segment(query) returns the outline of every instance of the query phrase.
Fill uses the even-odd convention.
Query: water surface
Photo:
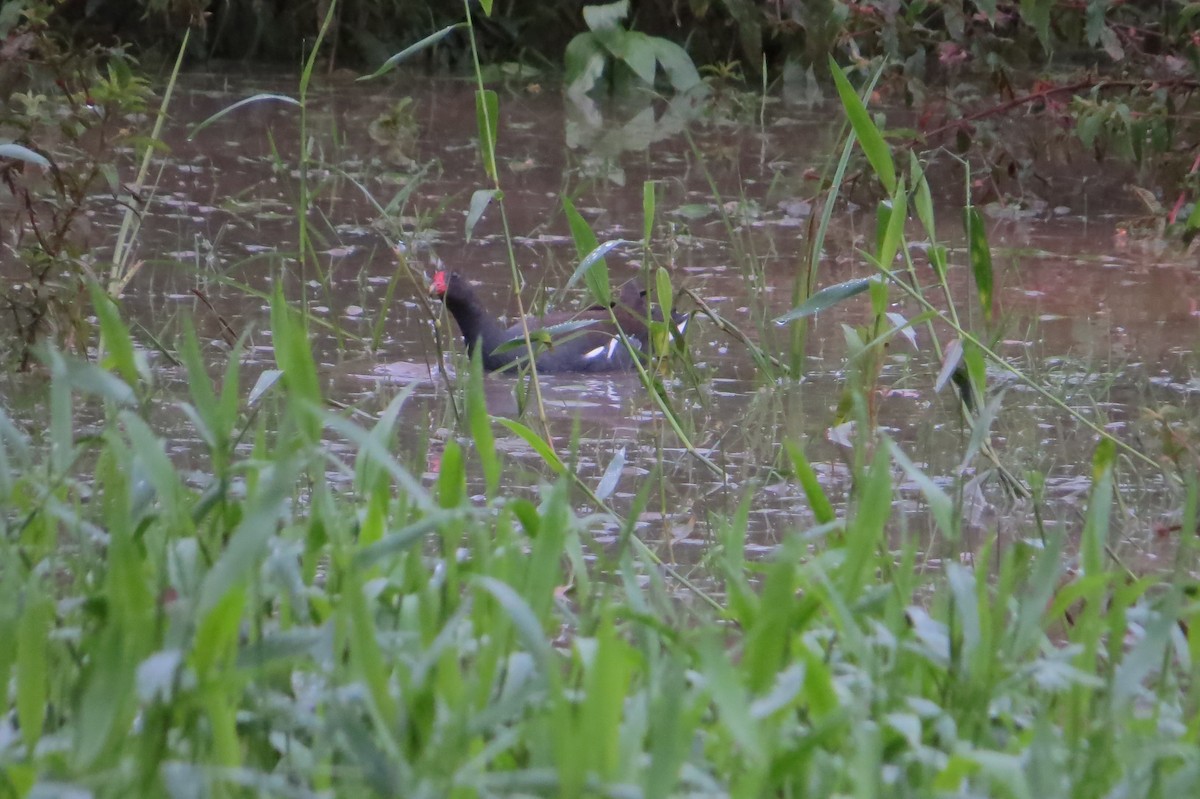
[[[413,470],[432,480],[442,440],[454,434],[454,378],[439,368],[439,340],[453,366],[462,346],[446,318],[432,315],[424,291],[432,271],[443,265],[468,275],[498,315],[517,311],[501,214],[491,207],[466,240],[464,226],[471,195],[487,185],[477,154],[473,83],[411,76],[380,83],[323,82],[313,89],[308,123],[309,181],[316,198],[306,221],[319,258],[302,270],[296,262],[299,132],[296,108],[266,103],[240,109],[187,140],[191,127],[238,99],[260,92],[294,92],[295,79],[194,73],[177,88],[157,196],[144,218],[139,254],[148,264],[124,294],[125,311],[151,332],[170,328],[181,314],[193,317],[216,375],[224,367],[227,335],[250,331],[243,382],[274,366],[265,297],[279,278],[289,299],[312,314],[312,346],[330,399],[375,415],[400,391],[408,391],[397,449]],[[500,93],[499,174],[526,308],[570,308],[587,301],[581,291],[561,292],[577,262],[560,200],[568,194],[601,238],[641,239],[643,181],[658,181],[658,219],[649,253],[631,244],[608,257],[614,281],[636,275],[645,263],[669,268],[674,284],[694,291],[771,353],[786,359],[790,333],[770,321],[789,308],[822,172],[839,153],[839,110],[772,102],[740,119],[691,107],[580,108],[552,88],[521,86]],[[843,507],[849,492],[848,450],[829,433],[848,377],[843,325],[865,324],[870,306],[864,294],[819,316],[809,330],[802,380],[770,380],[740,345],[700,318],[688,333],[696,375],[667,383],[694,445],[723,470],[716,475],[685,450],[635,376],[543,376],[544,401],[557,448],[594,487],[616,458],[624,461],[611,504],[624,514],[637,490],[651,486],[639,530],[676,563],[701,563],[712,541],[712,523],[750,496],[750,550],[767,551],[787,532],[814,524],[807,502],[786,471],[781,441],[801,442],[833,501]],[[1000,353],[1081,412],[1137,446],[1153,444],[1141,410],[1169,403],[1193,408],[1200,275],[1186,259],[1163,254],[1125,230],[1137,208],[1117,169],[1080,176],[1077,164],[1045,164],[1044,196],[984,208],[999,282]],[[1047,523],[1073,532],[1080,529],[1095,436],[1010,376],[993,369],[994,386],[1007,387],[994,428],[994,447],[1011,470],[1046,474]],[[986,468],[986,462],[961,463],[968,437],[951,391],[934,392],[939,365],[927,328],[919,327],[915,344],[897,337],[879,379],[877,401],[884,431],[941,484]],[[1179,498],[1161,476],[1125,462],[1120,474],[1124,501],[1113,544],[1123,556],[1150,564],[1164,549],[1154,527],[1168,519]],[[874,214],[852,202],[838,205],[819,274],[823,286],[871,273],[860,253],[874,239]],[[957,303],[977,328],[961,231],[961,176],[948,158],[932,169]],[[1030,505],[1009,500],[993,480],[982,480],[965,495],[969,549],[990,534],[1030,536]],[[914,535],[938,552],[918,489],[897,472],[901,501],[894,518],[897,538]],[[530,491],[547,473],[536,452],[496,428],[512,479]],[[157,423],[176,443],[173,455],[186,461],[199,444],[183,416],[165,402]],[[492,414],[516,416],[515,378],[488,376],[488,402]],[[408,97],[412,123],[389,138],[378,117]],[[95,247],[111,242],[119,218],[115,210],[94,220]],[[180,370],[156,359],[169,393],[186,391]],[[895,291],[893,311],[911,319],[921,308]],[[917,248],[918,279],[931,286],[933,274]],[[953,333],[935,330],[944,347]]]

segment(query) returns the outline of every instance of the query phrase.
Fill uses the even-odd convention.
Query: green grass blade
[[[869,288],[873,278],[861,278],[826,287],[815,293],[799,306],[773,320],[776,325],[783,326],[796,320],[808,317],[834,306],[841,302],[865,291]]]
[[[499,486],[502,464],[499,456],[496,451],[490,416],[488,415],[481,354],[477,351],[471,359],[465,406],[468,425],[484,476],[487,497],[495,497]]]
[[[198,617],[204,618],[225,596],[248,580],[255,572],[265,552],[267,543],[286,514],[294,483],[299,471],[298,458],[280,458],[274,462],[252,496],[248,497],[245,515],[234,530],[225,549],[201,584],[197,610]]]
[[[319,421],[310,409],[320,407],[322,402],[320,384],[307,329],[303,316],[289,308],[283,296],[281,282],[277,280],[271,301],[271,317],[272,339],[276,364],[283,373],[283,379],[293,400],[299,400],[291,404],[303,417],[300,424],[308,442],[316,442],[319,438]]]
[[[836,520],[836,514],[832,504],[828,498],[802,448],[788,439],[784,444],[786,451],[818,524],[827,524]]]
[[[890,459],[884,451],[876,452],[872,463],[864,478],[860,496],[853,515],[848,522],[845,559],[839,572],[841,578],[839,589],[847,602],[852,602],[864,588],[868,572],[867,568],[883,538],[886,523],[892,512],[892,485],[890,467]]]
[[[472,240],[473,230],[491,202],[502,198],[503,193],[496,189],[481,189],[474,192],[470,201],[468,213],[465,224],[465,235],[467,243]]]
[[[498,183],[498,173],[496,167],[496,153],[498,122],[498,96],[494,90],[481,90],[476,92],[476,114],[479,139],[479,153],[486,174],[493,183]]]
[[[969,207],[964,210],[969,250],[969,258],[980,305],[986,319],[991,320],[994,276],[989,244],[982,216],[975,207]]]
[[[431,34],[390,57],[373,73],[357,78],[358,81],[372,80],[392,70],[399,64],[416,54],[435,45],[447,36],[456,30],[467,26],[465,22],[461,22],[450,25]],[[490,16],[490,1],[485,12]]]
[[[685,693],[686,675],[682,663],[669,655],[670,660],[659,666],[661,677],[651,712],[650,729],[650,763],[644,774],[643,795],[647,797],[676,795],[679,773],[686,759],[695,724],[693,713],[685,712]]]
[[[652,180],[645,180],[643,184],[643,247],[648,247],[651,240],[656,216],[657,182]]]
[[[532,655],[540,670],[543,678],[553,683],[555,674],[554,670],[553,653],[545,637],[542,627],[533,611],[523,598],[509,585],[495,578],[486,576],[476,576],[472,581],[474,586],[490,595],[495,599],[511,620],[527,652]]]
[[[50,632],[54,621],[55,612],[52,600],[43,596],[36,585],[31,585],[25,597],[25,606],[17,625],[16,652],[16,717],[20,725],[21,736],[32,759],[34,750],[42,735],[47,709],[47,701],[51,671],[48,653]]]
[[[563,474],[567,471],[565,466],[552,447],[532,430],[526,426],[516,421],[500,417],[492,417],[493,421],[502,425],[528,443],[556,473]]]
[[[442,508],[457,508],[464,502],[466,489],[466,479],[462,448],[455,439],[450,439],[446,443],[442,453],[437,482],[437,494],[439,502]]]
[[[623,244],[630,243],[622,239],[609,240],[601,244],[586,221],[578,212],[569,198],[564,197],[563,204],[580,263],[567,282],[566,288],[570,288],[582,277],[594,297],[603,305],[609,305],[612,300],[608,269],[605,257],[611,250]]]
[[[936,245],[937,241],[935,223],[935,218],[930,187],[927,179],[915,152],[910,151],[909,180],[914,187],[913,202],[918,218],[921,222],[930,243]]]
[[[655,272],[655,298],[660,307],[663,318],[667,324],[673,324],[672,320],[674,294],[670,274],[665,267],[658,267]]]
[[[95,312],[99,322],[103,350],[107,353],[108,360],[120,376],[130,387],[137,386],[139,377],[132,338],[127,327],[122,321],[115,302],[94,282],[88,286]]]
[[[595,492],[595,496],[602,501],[607,499],[616,489],[626,463],[626,451],[623,446],[613,456],[600,479]]]
[[[831,56],[828,63],[841,101],[854,132],[868,160],[888,195],[894,196],[897,188],[897,179],[891,152],[882,135],[868,113],[865,106],[845,76],[840,67]]]
[[[230,113],[248,105],[266,102],[281,102],[295,106],[300,106],[300,101],[292,97],[286,95],[270,93],[260,93],[233,103],[202,121],[190,130],[187,137],[190,142],[198,133]]]
[[[908,478],[918,486],[928,505],[930,513],[943,536],[948,540],[958,540],[959,534],[958,528],[954,521],[954,503],[951,497],[926,473],[917,467],[906,455],[895,441],[887,438],[887,445],[892,458],[904,471]]]
[[[0,158],[26,162],[33,164],[43,169],[49,169],[51,165],[50,161],[40,154],[22,145],[11,142],[0,143]]]
[[[889,212],[886,226],[879,250],[879,263],[891,266],[903,241],[904,229],[907,218],[907,196],[904,179],[899,179],[890,200]]]
[[[1081,560],[1085,575],[1097,575],[1103,573],[1104,554],[1108,541],[1113,493],[1113,471],[1115,463],[1115,444],[1106,438],[1098,443],[1093,459],[1092,490],[1086,515],[1081,544]]]

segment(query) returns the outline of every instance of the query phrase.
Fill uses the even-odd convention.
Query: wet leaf
[[[600,480],[595,492],[596,497],[602,501],[608,498],[615,490],[617,486],[626,462],[626,451],[623,446],[614,455]]]
[[[267,369],[260,374],[255,384],[249,393],[247,400],[247,405],[252,406],[273,386],[274,386],[283,375],[283,371],[279,369]]]
[[[674,90],[681,93],[686,92],[701,84],[701,79],[693,61],[683,48],[671,41],[663,38],[655,37],[651,39],[653,45],[656,58],[666,74]]]
[[[940,392],[944,387],[960,364],[963,356],[962,341],[956,338],[947,345],[943,353],[943,362],[934,386],[935,393]]]
[[[590,226],[577,210],[569,198],[564,197],[563,204],[578,256],[582,260],[565,285],[569,289],[582,275],[589,289],[600,304],[607,305],[611,303],[611,290],[606,262],[603,257],[614,248],[628,241],[621,239],[616,239],[600,244]]]
[[[165,649],[153,653],[139,664],[136,671],[136,686],[139,700],[148,703],[156,699],[167,701],[171,700],[177,672],[183,661],[183,652],[178,649]]]
[[[278,523],[286,514],[293,484],[300,465],[295,459],[284,458],[275,462],[267,468],[253,495],[248,497],[245,514],[231,535],[221,555],[203,580],[197,605],[197,616],[202,619],[220,605],[232,593],[238,590],[254,571],[265,554],[267,541],[275,533]]]
[[[541,518],[535,505],[526,498],[514,498],[509,501],[507,506],[518,520],[527,535],[532,538],[538,536],[541,525]]]
[[[437,483],[437,495],[440,506],[447,509],[459,507],[463,503],[465,496],[466,482],[462,448],[455,439],[451,439],[446,442],[442,453]]]
[[[490,418],[488,414],[483,378],[482,353],[477,350],[471,358],[469,377],[466,395],[466,412],[468,424],[478,457],[484,474],[485,490],[489,497],[494,496],[498,488],[502,466],[495,447]]]
[[[607,254],[621,245],[634,243],[624,239],[612,239],[598,245],[583,258],[567,283],[569,289],[582,275],[591,292],[601,305],[608,305],[612,302],[611,287],[608,277],[607,269],[604,259]]]
[[[490,576],[476,576],[471,580],[472,584],[493,596],[512,622],[528,653],[533,656],[544,679],[553,676],[553,655],[536,615],[522,597],[508,584]]]
[[[917,215],[921,222],[930,243],[936,245],[935,218],[930,189],[927,178],[915,153],[911,149],[909,153],[910,161],[910,181],[914,188],[913,195],[913,202]]]
[[[272,633],[239,649],[236,661],[238,668],[261,669],[275,665],[286,667],[296,660],[307,657],[319,657],[322,650],[329,646],[331,637],[329,626],[300,628]]]
[[[1049,53],[1053,49],[1050,35],[1051,13],[1055,0],[1020,0],[1020,13],[1023,20],[1035,30],[1045,52]]]
[[[947,585],[954,602],[954,618],[961,632],[961,643],[956,655],[960,662],[966,678],[979,677],[970,673],[973,664],[977,662],[984,634],[974,572],[953,560],[946,562]]]
[[[194,424],[210,448],[217,447],[220,425],[216,416],[218,405],[211,381],[201,355],[199,343],[190,321],[185,318],[177,347],[177,355],[187,369],[188,386],[193,405],[187,413],[195,415]]]
[[[471,199],[465,227],[466,241],[471,241],[474,228],[492,201],[502,197],[502,193],[495,189],[482,189],[474,192]]]
[[[433,503],[421,482],[414,477],[399,461],[389,447],[368,431],[348,420],[334,413],[324,413],[323,418],[325,426],[348,439],[358,447],[360,457],[369,455],[373,462],[382,465],[405,495],[408,501],[423,509],[429,510],[433,509]],[[410,394],[416,384],[409,389]]]
[[[882,316],[889,304],[890,290],[890,286],[888,282],[881,280],[871,281],[869,285],[872,314],[876,317]]]
[[[494,182],[498,179],[495,157],[496,151],[498,124],[498,96],[495,91],[489,90],[476,91],[476,111],[480,156],[487,176]]]
[[[1104,550],[1108,543],[1111,518],[1111,506],[1113,495],[1113,471],[1116,455],[1116,448],[1112,439],[1104,438],[1098,443],[1093,458],[1092,492],[1089,499],[1080,549],[1081,564],[1086,575],[1098,575],[1103,572]]]
[[[894,163],[891,152],[882,135],[868,113],[865,106],[845,76],[840,66],[830,56],[829,65],[841,101],[851,125],[862,149],[877,176],[888,194],[895,196],[897,182]]]
[[[868,581],[868,567],[872,553],[884,536],[887,522],[891,515],[893,508],[891,500],[893,491],[891,468],[891,460],[886,453],[879,451],[875,455],[864,476],[862,492],[854,510],[847,523],[846,556],[838,571],[839,585],[844,601],[851,605],[866,589]]]
[[[693,204],[686,204],[675,209],[669,213],[690,221],[697,221],[705,218],[711,215],[714,211],[713,206],[705,204],[695,203]]]
[[[641,81],[649,86],[654,86],[656,70],[656,51],[655,40],[639,32],[634,31],[624,33],[621,38],[623,46],[620,58],[638,77]]]
[[[663,267],[657,267],[655,274],[655,285],[656,299],[660,307],[663,319],[667,322],[671,322],[673,310],[673,289],[669,272]]]
[[[736,743],[743,759],[750,764],[760,763],[766,751],[761,736],[762,729],[751,716],[751,701],[725,648],[717,639],[709,638],[700,645],[699,651],[701,666],[706,688],[726,729]]]
[[[778,317],[773,321],[777,325],[782,326],[794,321],[816,314],[867,290],[874,278],[862,278],[849,281],[824,288],[814,294],[801,305]]]
[[[384,74],[413,55],[435,45],[455,30],[461,28],[467,27],[467,23],[463,22],[448,26],[422,39],[390,57],[372,74],[360,77],[356,80],[362,81],[374,79]],[[485,14],[490,15],[491,2],[489,0]]]
[[[274,355],[277,366],[283,373],[283,379],[293,401],[290,405],[301,414],[300,426],[308,442],[315,442],[319,437],[319,425],[312,413],[305,410],[319,408],[321,404],[320,380],[310,342],[308,326],[302,314],[291,308],[283,295],[282,281],[276,281],[275,290],[272,295],[270,315]]]
[[[934,245],[927,252],[930,264],[941,281],[945,281],[947,262],[947,252],[945,247],[941,245]]]
[[[597,320],[591,319],[579,319],[560,323],[543,328],[529,331],[531,344],[535,346],[535,352],[539,345],[544,348],[552,347],[555,341],[567,338],[573,333],[594,326]],[[515,350],[524,348],[525,344],[524,334],[519,334],[495,347],[492,354],[501,354]]]
[[[916,322],[910,322],[901,314],[894,312],[889,312],[885,315],[895,326],[894,332],[898,333],[904,336],[915,349],[919,349],[916,334],[913,328]]]
[[[128,328],[122,321],[115,302],[93,282],[88,287],[100,326],[102,341],[108,352],[108,357],[117,372],[129,386],[137,386],[139,374],[134,354],[134,346]]]
[[[642,795],[646,797],[662,797],[678,795],[676,788],[680,769],[687,758],[696,722],[695,713],[685,712],[684,696],[687,677],[681,660],[677,658],[668,658],[662,667],[664,675],[661,681],[661,689],[655,698],[655,703],[651,710],[649,742],[650,746],[650,766],[644,770]]]
[[[990,320],[992,313],[993,279],[993,269],[986,231],[982,217],[976,208],[968,207],[965,211],[969,248],[969,256],[979,301],[986,320]]]
[[[0,158],[4,158],[31,163],[45,169],[50,167],[50,163],[48,159],[36,152],[24,146],[10,142],[5,143],[0,143]]]
[[[46,700],[50,673],[48,651],[50,631],[54,621],[54,608],[50,599],[43,597],[35,586],[27,593],[25,606],[17,624],[16,653],[16,717],[19,723],[21,735],[31,754],[41,737],[47,708]]]
[[[784,442],[786,451],[807,498],[815,519],[820,524],[826,524],[832,522],[836,519],[836,514],[832,505],[819,481],[815,471],[808,460],[802,448],[794,442],[788,440]]]
[[[286,95],[267,93],[261,93],[234,103],[209,117],[191,129],[187,137],[190,141],[201,131],[220,119],[236,110],[248,105],[266,102],[281,102],[296,106],[302,105],[298,100]]]
[[[20,471],[24,471],[28,453],[28,437],[14,425],[8,415],[0,407],[0,505],[6,505],[10,500],[14,485],[14,459]],[[4,676],[0,671],[0,678]],[[1,679],[0,684],[4,684]]]
[[[507,428],[531,446],[556,473],[563,474],[566,470],[565,466],[549,444],[531,429],[516,421],[500,417],[493,417],[493,420]]]
[[[120,406],[132,407],[137,404],[133,390],[117,376],[100,368],[93,364],[70,357],[65,357],[56,350],[47,347],[43,356],[50,367],[52,376],[59,379],[63,388],[68,395],[66,414],[70,414],[69,396],[72,391],[101,398]],[[70,425],[70,415],[62,417],[59,421]]]
[[[390,688],[389,667],[380,647],[378,631],[374,615],[368,605],[360,574],[352,569],[344,573],[345,584],[343,588],[344,599],[343,608],[344,622],[349,622],[349,650],[353,665],[365,685],[375,713],[389,725],[397,723],[398,707]]]
[[[407,551],[420,543],[422,539],[453,520],[460,518],[462,512],[456,510],[434,510],[417,521],[383,537],[378,541],[355,552],[353,563],[356,568],[365,569],[378,566],[380,561]]]
[[[909,479],[916,484],[927,502],[930,513],[945,539],[952,541],[958,540],[958,530],[954,523],[954,503],[951,497],[924,472],[911,461],[895,441],[888,439],[887,443],[893,460],[901,467]]]
[[[879,249],[879,263],[886,269],[891,270],[903,239],[904,227],[907,220],[907,196],[904,179],[900,178],[897,182],[895,191],[889,203],[888,220]]]
[[[574,37],[568,45],[564,54],[564,78],[568,88],[568,94],[585,94],[590,91],[603,74],[607,56],[606,52],[592,34],[582,33]]]
[[[805,676],[804,663],[794,663],[778,673],[774,684],[769,692],[752,703],[750,710],[751,716],[755,719],[761,721],[778,712],[791,706],[799,695],[803,687]]]
[[[1119,62],[1125,59],[1125,51],[1120,39],[1116,32],[1110,27],[1106,25],[1101,32],[1100,37],[1100,42],[1107,55],[1114,61]]]
[[[643,184],[643,246],[648,246],[652,236],[656,213],[657,181],[647,180]]]
[[[1146,626],[1144,634],[1122,659],[1113,677],[1113,690],[1111,699],[1114,714],[1124,709],[1124,705],[1142,694],[1146,680],[1158,670],[1162,668],[1172,632],[1177,624],[1178,610],[1176,601],[1173,595],[1154,609],[1152,619]]]
[[[583,6],[582,12],[585,21],[590,31],[621,30],[620,22],[629,15],[629,0],[617,0],[619,1],[605,4]]]

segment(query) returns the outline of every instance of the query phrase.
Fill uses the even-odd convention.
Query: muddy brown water
[[[440,447],[453,425],[447,381],[438,370],[434,325],[420,296],[438,262],[469,275],[497,314],[516,311],[501,216],[493,205],[466,241],[464,221],[473,191],[488,187],[477,154],[473,83],[411,76],[378,83],[318,82],[312,91],[307,139],[315,204],[308,216],[318,260],[302,272],[296,264],[298,113],[292,106],[265,102],[242,108],[187,139],[189,129],[229,104],[258,92],[294,93],[296,79],[194,73],[181,80],[172,107],[158,193],[144,218],[138,254],[148,265],[128,287],[123,306],[146,330],[161,331],[182,315],[194,317],[215,375],[226,360],[219,317],[237,331],[252,330],[242,379],[247,386],[273,364],[265,294],[283,268],[288,298],[313,313],[312,344],[328,397],[374,414],[407,390],[397,451],[410,468],[432,481]],[[812,178],[837,157],[840,113],[833,105],[813,108],[776,101],[735,114],[688,107],[580,108],[552,87],[500,90],[499,161],[505,204],[527,306],[568,308],[584,299],[581,292],[559,293],[577,263],[559,198],[568,193],[602,240],[641,238],[643,181],[658,180],[658,218],[650,258],[773,353],[786,358],[788,332],[770,323],[790,306],[792,281],[801,264],[816,185]],[[768,552],[785,533],[814,524],[803,492],[776,472],[785,438],[803,443],[831,499],[842,508],[849,492],[847,451],[828,435],[847,376],[844,324],[862,324],[870,311],[865,294],[819,316],[809,330],[802,381],[764,379],[743,347],[700,318],[688,333],[698,378],[668,383],[694,444],[725,471],[720,478],[687,453],[635,377],[542,376],[545,404],[559,451],[572,458],[582,479],[595,487],[615,458],[625,460],[611,501],[622,514],[648,480],[651,498],[639,523],[640,533],[677,564],[701,563],[713,540],[713,524],[750,495],[750,550]],[[1167,403],[1194,409],[1200,275],[1194,264],[1124,232],[1138,206],[1111,164],[1081,179],[1078,163],[1043,166],[1052,188],[1020,209],[985,207],[1005,324],[999,351],[1072,405],[1137,446],[1152,445],[1140,411]],[[1008,386],[994,429],[996,449],[1014,472],[1037,469],[1046,475],[1047,522],[1071,532],[1081,528],[1095,437],[1026,387],[993,369],[994,384]],[[915,345],[897,338],[879,380],[880,424],[939,484],[950,486],[969,438],[952,395],[932,389],[939,366],[924,326]],[[1153,527],[1174,512],[1179,498],[1159,474],[1131,465],[1122,470],[1123,513],[1118,513],[1114,545],[1129,557],[1154,559],[1162,550]],[[874,237],[873,215],[852,204],[837,207],[819,278],[823,286],[870,273],[858,251]],[[1008,501],[993,481],[984,481],[966,502],[968,549],[993,532],[1030,536],[1029,507]],[[938,223],[951,253],[957,302],[973,326],[982,323],[971,299],[956,196],[963,179],[950,162],[934,188],[945,206]],[[894,527],[930,544],[934,536],[918,489],[899,474]],[[547,472],[530,447],[497,427],[497,445],[513,467],[504,473],[526,492]],[[165,403],[156,421],[182,461],[199,446],[184,417]],[[412,136],[370,136],[371,122],[404,97],[412,98]],[[486,392],[493,414],[516,415],[515,378],[489,375]],[[646,259],[632,244],[608,256],[614,281],[634,275]],[[118,220],[114,209],[93,219],[93,246],[110,248]],[[184,376],[162,359],[154,359],[165,382],[182,395]],[[8,376],[9,412],[23,416],[18,383]],[[920,309],[893,291],[893,311],[912,318]],[[399,243],[412,272],[400,271],[390,245]],[[450,325],[440,333],[457,354],[462,347]],[[601,527],[596,536],[609,541],[617,531]]]

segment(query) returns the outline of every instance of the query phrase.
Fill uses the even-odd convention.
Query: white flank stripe
[[[583,356],[585,360],[590,360],[600,356],[605,352],[605,347],[601,346],[588,351]]]
[[[607,354],[606,359],[611,360],[616,349],[618,343],[618,339],[614,337],[611,340],[607,348]]]

